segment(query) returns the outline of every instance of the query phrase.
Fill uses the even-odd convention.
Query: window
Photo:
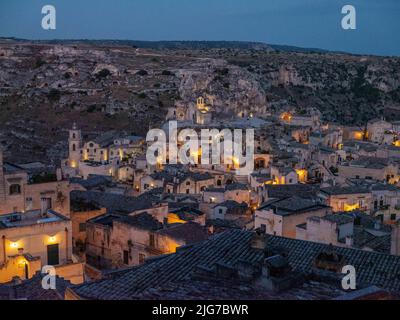
[[[219,214],[223,214],[223,209],[221,208],[219,208],[218,212],[219,210]]]
[[[190,185],[190,181],[188,181],[187,180],[186,185]]]
[[[190,189],[186,189],[186,194],[189,194],[190,193]]]
[[[72,144],[72,151],[76,151],[76,145],[74,144]]]
[[[32,210],[33,204],[33,199],[31,197],[27,197],[26,200],[26,210]]]
[[[91,148],[93,148],[94,144],[93,146],[93,143],[90,143],[89,146]]]
[[[155,238],[154,234],[150,234],[149,243],[150,247],[154,247],[153,248],[155,247]]]
[[[53,199],[44,197],[42,198],[41,199],[41,209],[42,213],[46,212],[47,210],[52,208],[52,200]]]
[[[123,253],[123,262],[125,265],[129,265],[129,252],[126,250],[124,250]]]
[[[76,134],[74,132],[72,135],[73,140],[74,139],[76,138]]]
[[[396,219],[396,214],[391,214],[390,216],[390,220],[395,221]]]
[[[145,254],[141,253],[139,253],[139,264],[143,264],[145,261],[145,256],[146,258]]]
[[[11,195],[20,194],[21,192],[21,186],[18,184],[12,184],[9,188],[9,194]]]
[[[86,223],[80,223],[79,226],[79,232],[85,232],[86,230]]]

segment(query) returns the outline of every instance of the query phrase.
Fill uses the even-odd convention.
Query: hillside
[[[175,104],[193,102],[197,96],[202,95],[213,104],[218,113],[225,116],[231,116],[245,109],[260,115],[288,108],[303,112],[311,106],[320,110],[325,120],[351,125],[363,125],[370,119],[381,116],[400,120],[400,59],[393,57],[362,56],[321,51],[314,49],[297,50],[292,47],[285,48],[256,43],[224,42],[182,42],[88,41],[30,41],[2,39],[0,43],[0,142],[11,160],[28,161],[48,159],[57,162],[66,152],[66,131],[74,121],[81,127],[86,138],[106,130],[117,129],[132,134],[145,135],[149,127],[160,126],[169,108]]]

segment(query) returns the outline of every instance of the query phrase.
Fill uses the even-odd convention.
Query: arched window
[[[10,184],[9,193],[11,195],[20,194],[21,192],[21,186],[18,184],[12,184],[11,186]]]
[[[76,145],[74,144],[72,144],[72,151],[76,151]]]
[[[73,140],[74,139],[76,138],[76,134],[74,132],[72,135]]]

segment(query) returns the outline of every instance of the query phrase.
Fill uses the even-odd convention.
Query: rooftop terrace
[[[41,212],[41,210],[33,210],[31,211],[27,211],[23,213],[17,212],[4,215],[0,216],[0,229],[11,228],[15,228],[28,226],[38,224],[43,224],[47,223],[60,221],[68,219],[60,214],[52,210],[48,210],[44,213]]]

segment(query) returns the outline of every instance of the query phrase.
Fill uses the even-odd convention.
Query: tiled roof
[[[357,159],[352,161],[351,161],[349,165],[352,166],[367,168],[372,169],[382,169],[386,167],[389,163],[389,160],[386,158],[366,157],[361,157]]]
[[[204,215],[204,212],[201,211],[195,208],[187,206],[181,206],[176,209],[170,210],[170,214],[171,213],[177,214],[180,219],[185,220],[187,221],[192,220],[196,217]]]
[[[178,249],[177,253],[166,256],[149,263],[110,275],[110,278],[74,286],[73,291],[83,298],[94,299],[135,299],[147,290],[157,288],[161,285],[173,284],[183,281],[189,281],[197,267],[212,268],[217,263],[233,266],[241,260],[251,264],[257,264],[263,262],[265,251],[251,248],[250,244],[255,233],[241,230],[230,230],[218,234],[200,243]],[[400,257],[379,253],[341,247],[334,247],[335,252],[343,257],[345,263],[355,266],[358,284],[375,285],[387,290],[400,292]],[[266,236],[266,249],[276,247],[285,248],[288,254],[288,260],[291,267],[295,270],[307,274],[312,272],[314,259],[322,252],[326,251],[331,247],[323,244],[274,236]]]
[[[246,184],[240,183],[231,183],[233,184],[228,184],[225,186],[225,190],[230,190],[228,191],[235,190],[247,190],[249,189]]]
[[[294,184],[292,185],[265,185],[263,186],[267,193],[270,198],[283,198],[292,196],[296,195],[305,198],[316,198],[319,188],[311,185],[301,184]]]
[[[151,208],[153,203],[159,200],[159,198],[150,194],[144,194],[137,197],[125,196],[117,194],[103,192],[93,191],[84,191],[76,190],[71,192],[71,201],[79,201],[92,202],[98,206],[103,207],[107,209],[109,213],[116,212],[124,212],[129,213],[137,210],[141,210]]]
[[[89,189],[95,188],[101,186],[107,186],[112,184],[112,177],[101,175],[89,175],[87,179],[86,180],[81,178],[70,178],[69,182],[74,183],[81,184],[84,188]]]
[[[197,223],[187,222],[189,223],[179,224],[158,231],[158,234],[163,235],[179,240],[183,240],[187,245],[199,242],[208,239],[208,234],[204,227],[201,226]]]
[[[130,216],[123,216],[119,219],[118,220],[119,222],[133,226],[137,228],[145,230],[154,231],[161,229],[163,226],[163,224],[159,222],[159,221],[149,214],[145,212]]]
[[[239,203],[233,200],[227,200],[223,202],[215,205],[213,208],[220,207],[225,207],[229,210],[236,208],[240,208],[245,209],[249,206],[247,204],[243,202],[241,203]]]
[[[320,191],[329,195],[336,195],[349,194],[353,194],[370,193],[370,192],[367,188],[359,186],[355,186],[341,187],[333,186],[335,187],[329,187],[320,189],[322,190]]]
[[[350,223],[354,221],[354,219],[350,216],[342,214],[330,214],[322,217],[319,219],[323,219],[328,221],[333,222],[339,225]]]
[[[288,198],[278,199],[272,199],[261,205],[258,210],[270,209],[274,210],[274,213],[280,215],[287,215],[300,213],[308,211],[321,210],[319,209],[329,208],[329,207],[311,200],[302,198],[297,196],[293,196]]]
[[[15,300],[19,299],[24,300],[64,300],[65,291],[67,287],[71,286],[71,283],[57,276],[56,277],[56,289],[54,290],[51,289],[47,290],[43,289],[42,284],[42,274],[38,273],[31,278],[32,279],[24,280],[19,284],[0,284],[0,300]]]
[[[87,221],[90,223],[100,224],[103,225],[112,226],[114,222],[118,221],[122,223],[127,224],[140,229],[154,231],[161,229],[164,226],[159,221],[149,214],[145,212],[131,216],[116,214],[107,214],[96,217]]]
[[[198,279],[190,281],[181,281],[176,283],[164,285],[161,283],[159,287],[149,289],[140,294],[140,299],[153,300],[247,300],[327,300],[341,297],[346,293],[339,289],[334,285],[316,281],[309,281],[297,287],[281,292],[274,292],[252,285],[240,283],[234,281],[220,280],[203,280]]]

